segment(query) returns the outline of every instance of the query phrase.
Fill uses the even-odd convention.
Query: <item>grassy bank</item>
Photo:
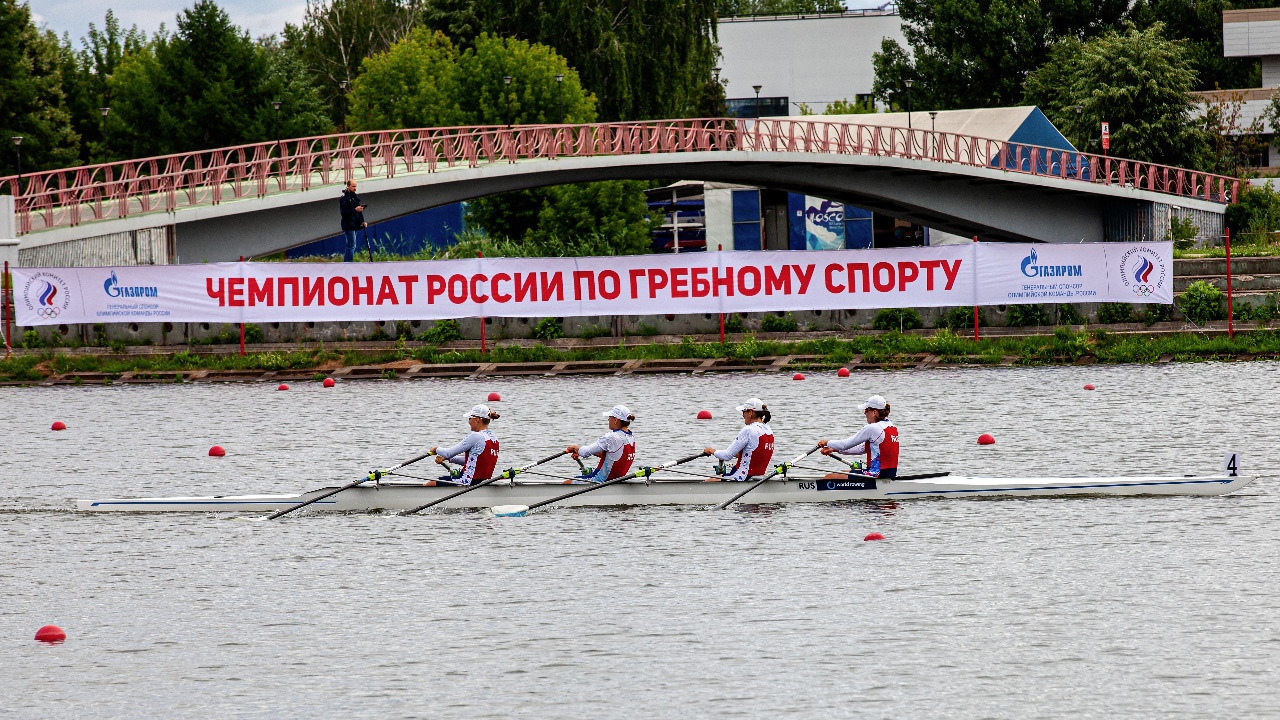
[[[0,381],[38,381],[49,376],[72,372],[134,373],[197,370],[315,371],[317,377],[338,367],[376,365],[408,360],[430,364],[489,362],[495,363],[694,358],[751,358],[782,355],[817,355],[813,367],[835,367],[860,356],[865,363],[911,363],[921,353],[937,356],[942,363],[973,365],[1001,364],[1007,358],[1016,358],[1015,365],[1070,364],[1088,356],[1100,363],[1151,363],[1166,355],[1177,361],[1202,361],[1226,359],[1242,355],[1280,354],[1280,331],[1262,330],[1238,333],[1234,339],[1190,333],[1170,335],[1117,335],[1103,331],[1075,332],[1061,327],[1052,335],[1016,338],[994,338],[975,341],[944,330],[927,337],[889,332],[880,335],[783,342],[749,338],[735,343],[703,343],[687,338],[681,343],[599,347],[565,350],[538,345],[531,347],[500,346],[482,355],[478,350],[459,351],[432,346],[395,348],[377,352],[317,350],[251,353],[245,356],[177,354],[136,356],[58,354],[53,351],[0,360]]]

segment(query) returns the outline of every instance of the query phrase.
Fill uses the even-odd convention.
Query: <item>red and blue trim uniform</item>
[[[853,436],[844,440],[828,442],[827,446],[833,450],[844,453],[850,450],[858,451],[864,445],[867,456],[867,468],[865,473],[854,473],[850,475],[863,475],[885,479],[891,479],[897,476],[899,453],[899,442],[898,429],[888,419],[867,425]]]

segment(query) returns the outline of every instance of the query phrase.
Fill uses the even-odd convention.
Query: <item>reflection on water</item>
[[[344,383],[328,391],[308,383],[286,393],[258,385],[0,389],[0,657],[6,659],[0,706],[15,717],[332,716],[371,717],[827,717],[1260,717],[1276,714],[1280,566],[1274,490],[1277,369],[1271,362],[1143,367],[1048,368],[812,375],[804,383],[773,375],[622,377]],[[872,502],[785,506],[741,505],[726,513],[690,508],[555,509],[512,520],[473,513],[309,515],[251,524],[213,515],[87,516],[67,511],[76,497],[292,491],[350,479],[462,437],[462,412],[494,390],[500,391],[502,465],[520,464],[603,433],[602,410],[621,402],[636,412],[637,462],[656,463],[731,441],[741,422],[732,408],[751,395],[767,400],[783,458],[858,427],[857,404],[874,392],[889,397],[902,432],[904,471],[1000,475],[1214,473],[1228,442],[1264,480],[1231,497]],[[70,639],[54,649],[30,641],[36,627],[63,625]],[[974,444],[982,431],[997,437],[994,447]],[[214,443],[228,448],[225,459],[206,456]],[[552,462],[547,472],[571,473],[573,464]],[[716,420],[692,419],[705,407]]]

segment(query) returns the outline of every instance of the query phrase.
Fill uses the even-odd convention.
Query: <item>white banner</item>
[[[14,269],[16,317],[20,325],[126,322],[279,322],[438,319],[481,316],[520,317],[715,313],[967,305],[1091,301],[1171,302],[1171,243],[1145,245],[972,245],[870,250],[707,253],[577,258],[501,258],[379,263],[232,263],[104,268]],[[1133,287],[1155,289],[1136,295]],[[1070,291],[1077,295],[1040,295]]]

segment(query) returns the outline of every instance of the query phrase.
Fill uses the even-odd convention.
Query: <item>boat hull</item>
[[[752,504],[941,498],[1000,498],[1084,496],[1149,496],[1172,495],[1205,496],[1223,495],[1244,487],[1257,478],[1250,476],[1213,476],[1205,477],[1141,477],[1017,479],[954,477],[925,480],[878,481],[874,480],[843,481],[801,477],[767,482],[745,498]],[[651,484],[638,480],[612,485],[556,503],[558,507],[662,505],[716,505],[745,487],[739,483],[654,480]],[[283,509],[320,495],[332,487],[300,494],[77,500],[77,510],[93,512],[269,512]],[[411,509],[455,492],[460,488],[403,483],[383,484],[379,487],[362,484],[310,505],[310,509],[332,512],[399,511]],[[555,483],[512,483],[502,482],[474,490],[436,506],[441,509],[487,508],[500,505],[531,505],[574,489]]]

